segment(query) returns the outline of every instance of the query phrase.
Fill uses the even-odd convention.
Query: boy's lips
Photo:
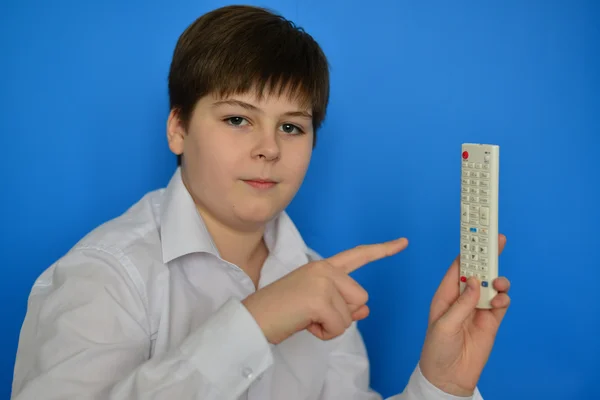
[[[268,189],[276,185],[278,183],[277,182],[271,179],[254,178],[252,179],[243,179],[244,182],[253,187],[259,189]]]

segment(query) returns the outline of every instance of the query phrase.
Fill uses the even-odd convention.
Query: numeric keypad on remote
[[[490,200],[490,180],[489,165],[485,163],[462,162],[461,223],[461,254],[460,275],[465,282],[468,277],[475,276],[485,288],[489,284],[488,265],[488,233],[487,228],[490,223],[490,210],[489,206]]]

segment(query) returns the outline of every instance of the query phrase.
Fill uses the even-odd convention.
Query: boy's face
[[[312,155],[313,133],[311,110],[301,108],[298,102],[291,100],[285,94],[280,97],[268,96],[258,99],[252,92],[242,95],[234,95],[224,99],[213,96],[205,96],[199,100],[192,115],[187,132],[175,112],[170,113],[167,132],[170,149],[176,154],[183,154],[182,177],[200,211],[232,228],[246,230],[261,228],[265,223],[288,205],[298,190],[305,176]]]

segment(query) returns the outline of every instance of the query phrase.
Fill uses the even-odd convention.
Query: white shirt
[[[241,269],[221,258],[183,182],[178,169],[166,188],[149,193],[121,216],[96,228],[39,277],[32,289],[17,351],[12,397],[17,400],[96,399],[308,400],[378,400],[382,397],[369,389],[369,363],[362,339],[354,323],[343,335],[329,341],[321,341],[306,331],[299,332],[278,345],[269,344],[251,315],[240,301],[255,291],[252,281]],[[267,225],[265,240],[270,253],[262,269],[259,289],[319,256],[306,245],[285,211]],[[424,378],[417,365],[404,392],[388,400],[448,400],[459,398],[441,392]],[[482,399],[477,390],[473,399]]]

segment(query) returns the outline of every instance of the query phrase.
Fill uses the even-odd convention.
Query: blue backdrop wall
[[[500,270],[512,280],[512,305],[479,385],[486,400],[592,398],[597,395],[600,321],[599,279],[600,169],[597,158],[600,141],[600,3],[593,1],[439,1],[417,2],[395,1],[268,0],[252,3],[274,8],[301,25],[323,45],[332,66],[332,104],[306,182],[289,210],[309,244],[326,256],[355,245],[404,235],[412,241],[408,249],[398,256],[367,266],[354,275],[370,291],[372,315],[360,324],[372,359],[372,386],[386,396],[402,390],[419,357],[431,296],[459,248],[460,143],[485,142],[501,145],[500,227],[509,239]],[[167,74],[172,49],[180,32],[199,15],[228,1],[64,1],[4,0],[0,4],[1,230],[3,328],[1,332],[0,398],[9,398],[14,357],[29,290],[37,275],[95,226],[118,215],[148,191],[165,185],[176,165],[166,146]]]

